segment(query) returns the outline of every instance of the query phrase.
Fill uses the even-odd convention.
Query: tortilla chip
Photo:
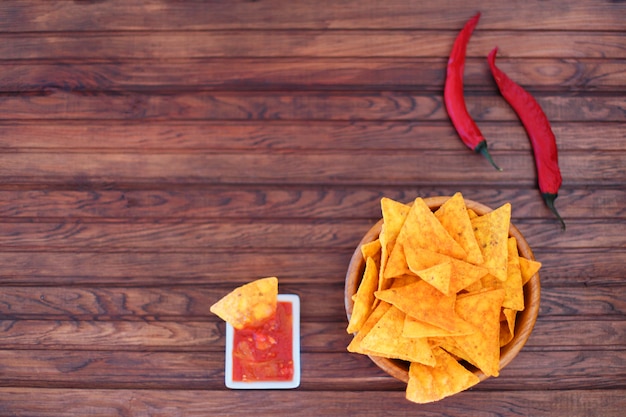
[[[514,331],[517,311],[503,307],[501,316],[505,319],[500,321],[500,346],[503,346],[507,344],[513,339],[514,335]]]
[[[465,361],[471,364],[471,359],[467,353],[461,348],[456,340],[453,336],[442,336],[438,337],[434,337],[430,339],[432,344],[442,348],[443,349],[459,361]]]
[[[519,259],[520,266],[522,277],[522,282],[524,286],[540,269],[542,265],[540,262],[533,260],[528,259],[520,256]]]
[[[361,252],[364,259],[371,258],[376,259],[380,259],[381,244],[380,239],[376,239],[362,245],[361,246]]]
[[[414,251],[405,251],[406,262],[410,271],[414,273],[421,270],[429,268],[442,263],[450,263],[451,267],[449,286],[447,294],[451,295],[458,292],[477,281],[488,273],[487,269],[481,266],[476,265],[445,255],[425,249],[419,249]]]
[[[347,329],[347,333],[353,333],[359,331],[359,330],[371,312],[375,301],[374,292],[376,291],[378,283],[378,269],[375,262],[372,258],[367,258],[363,278],[358,288],[354,302],[353,309]]]
[[[457,336],[453,337],[457,344],[467,355],[468,361],[480,369],[488,376],[499,376],[500,342],[499,338],[501,305],[504,298],[504,290],[499,289],[459,296],[456,301],[456,312],[461,318],[475,326],[479,330],[469,335]]]
[[[505,291],[505,297],[503,303],[503,307],[519,311],[524,310],[524,295],[522,283],[522,279],[516,238],[511,236],[508,241],[508,256],[507,279],[503,284],[503,288]]]
[[[427,339],[423,338],[407,338],[402,336],[405,314],[394,306],[391,306],[374,326],[360,342],[360,347],[369,354],[391,358],[399,359],[411,362],[418,362],[430,366],[435,365],[435,359],[432,355]]]
[[[446,295],[449,293],[451,270],[452,272],[452,266],[450,262],[446,262],[437,264],[425,269],[414,271],[418,276],[441,292]]]
[[[404,322],[403,333],[403,337],[418,338],[431,338],[462,335],[470,334],[478,330],[473,326],[459,318],[459,323],[454,331],[447,330],[413,318],[407,315]]]
[[[503,284],[499,279],[494,276],[490,274],[488,274],[481,278],[482,290],[486,290],[501,289],[503,288]]]
[[[467,389],[473,386],[479,382],[479,378],[474,374],[465,368],[451,356],[440,348],[436,348],[432,351],[436,361],[436,365],[432,367],[423,365],[418,363],[411,363],[409,370],[409,381],[407,385],[406,394],[407,400],[420,404],[434,402]]]
[[[454,307],[456,295],[448,296],[443,294],[438,290],[424,281],[421,280],[416,283],[397,288],[392,288],[382,291],[377,291],[375,294],[376,298],[387,302],[395,306],[406,314],[414,318],[445,329],[450,331],[454,331],[458,328],[457,317]]]
[[[405,256],[404,248],[403,243],[397,242],[393,249],[389,255],[385,265],[385,270],[382,276],[382,280],[386,280],[404,275],[415,275],[409,268]]]
[[[490,212],[471,220],[475,235],[481,249],[484,260],[483,266],[487,268],[491,274],[503,282],[507,277],[507,261],[508,255],[507,242],[509,234],[511,211],[511,206],[509,202]]]
[[[397,243],[402,243],[407,247],[428,249],[434,252],[438,252],[459,259],[465,259],[467,255],[465,251],[450,235],[435,216],[422,198],[416,198],[408,214],[397,238]]]
[[[374,309],[367,319],[353,338],[347,348],[348,351],[354,353],[358,353],[367,355],[368,353],[361,348],[361,342],[364,338],[386,312],[387,310],[391,308],[391,305],[385,302],[380,302]]]
[[[421,280],[422,279],[417,276],[412,274],[405,274],[407,275],[402,275],[391,279],[391,283],[390,288],[396,288],[411,284],[412,284]]]
[[[383,220],[386,229],[387,245],[388,250],[392,250],[394,245],[395,245],[396,239],[401,229],[410,210],[410,206],[385,197],[381,198],[381,208]]]
[[[477,292],[482,290],[483,288],[482,282],[480,279],[464,288],[463,291],[469,293]]]
[[[471,263],[480,265],[484,262],[482,253],[479,247],[463,197],[461,193],[456,193],[437,209],[434,214],[453,239],[464,249],[467,255],[464,260]]]
[[[210,311],[237,329],[257,326],[275,314],[277,305],[278,285],[278,281],[276,277],[269,277],[256,280],[239,287],[235,289],[211,306]]]
[[[379,290],[385,289],[390,284],[385,282],[384,275],[388,259],[395,246],[397,237],[401,229],[410,208],[409,206],[385,197],[381,198],[381,207],[383,223],[379,237],[381,244],[381,255],[379,277]]]
[[[388,245],[387,247],[386,228],[384,222],[381,226],[381,230],[379,234],[379,239],[381,246],[381,251],[379,263],[379,288],[383,281],[383,274],[386,268],[387,261],[389,256]]]

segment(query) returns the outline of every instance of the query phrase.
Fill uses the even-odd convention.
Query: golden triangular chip
[[[541,263],[535,260],[531,260],[523,257],[520,257],[519,259],[523,285],[525,285],[540,269],[542,265]]]
[[[482,282],[481,280],[478,280],[473,283],[467,286],[463,289],[466,292],[471,293],[480,291],[483,289]]]
[[[415,275],[409,268],[405,257],[405,253],[401,242],[397,242],[387,259],[382,279],[385,280],[405,275]]]
[[[488,376],[499,376],[500,342],[499,338],[501,305],[504,298],[504,290],[491,290],[483,292],[459,296],[456,302],[456,312],[461,318],[475,326],[479,330],[473,334],[453,337],[457,344],[468,356],[469,361],[480,369]]]
[[[457,328],[453,331],[447,330],[442,328],[413,318],[409,316],[406,316],[404,321],[403,332],[403,336],[417,338],[428,338],[463,335],[470,334],[476,331],[476,328],[472,325],[459,318],[457,319],[456,326]]]
[[[385,313],[364,338],[360,341],[360,347],[369,354],[391,358],[399,359],[411,362],[417,362],[431,366],[435,365],[435,359],[432,355],[427,339],[423,338],[407,338],[402,336],[403,325],[405,314],[392,305]]]
[[[482,265],[486,267],[492,275],[501,281],[505,281],[507,276],[507,241],[509,236],[509,232],[511,212],[511,205],[507,203],[490,212],[471,220],[475,235],[481,249],[483,255],[484,261]]]
[[[385,197],[381,198],[381,208],[384,225],[385,223],[387,250],[392,250],[398,235],[410,210],[410,206]]]
[[[391,284],[385,281],[384,275],[389,257],[395,246],[397,237],[401,229],[410,208],[409,206],[385,197],[381,198],[381,207],[383,222],[379,236],[381,247],[381,254],[379,276],[379,283],[378,290],[386,289]]]
[[[416,271],[414,271],[419,277],[437,289],[444,294],[448,295],[450,286],[450,280],[452,268],[451,262],[445,262],[443,263],[437,264],[427,268]]]
[[[409,370],[409,380],[406,391],[406,398],[410,401],[417,403],[427,403],[437,401],[449,396],[463,391],[473,386],[479,382],[479,378],[474,374],[465,368],[446,352],[440,348],[433,348],[433,354],[436,360],[436,365],[432,367],[423,365],[418,363],[411,363]]]
[[[412,284],[421,280],[422,279],[417,276],[412,274],[405,274],[407,275],[402,275],[395,278],[391,279],[391,283],[390,288],[396,288],[411,284]]]
[[[467,255],[465,259],[468,262],[479,265],[483,263],[483,256],[475,236],[465,202],[461,193],[455,193],[452,197],[443,203],[435,212],[435,216],[450,235],[465,251]]]
[[[379,238],[372,241],[361,245],[361,252],[364,259],[371,258],[380,260],[381,243]]]
[[[503,303],[503,307],[519,311],[524,310],[524,296],[518,250],[515,237],[510,237],[508,241],[508,257],[507,278],[503,284],[503,288],[505,291],[505,297]]]
[[[250,326],[257,326],[275,314],[277,305],[278,281],[276,277],[268,277],[256,280],[239,287],[235,289],[211,306],[209,310],[237,329],[241,329]]]
[[[502,289],[503,287],[503,282],[494,276],[490,274],[488,274],[481,278],[482,289],[480,290],[485,290]]]
[[[401,287],[388,289],[383,291],[376,291],[375,297],[394,305],[406,314],[414,318],[445,329],[451,331],[455,331],[458,326],[457,319],[454,307],[456,295],[446,296],[426,282],[421,281]]]
[[[458,344],[456,340],[453,336],[440,336],[430,338],[431,343],[431,347],[436,346],[440,347],[460,361],[465,361],[471,364],[471,360],[467,354]]]
[[[466,252],[449,234],[441,224],[427,205],[422,198],[416,198],[414,201],[397,238],[397,243],[403,243],[405,247],[416,248],[422,248],[448,255],[458,259],[464,259],[466,256]]]
[[[374,309],[367,319],[353,338],[347,348],[348,351],[353,353],[368,354],[365,350],[362,349],[360,345],[362,340],[376,324],[391,306],[391,305],[385,302],[380,302]]]
[[[514,335],[514,331],[517,311],[507,308],[503,308],[501,313],[500,330],[500,346],[503,346],[507,344],[513,339]]]
[[[366,265],[362,281],[359,285],[354,302],[352,312],[347,330],[348,333],[353,333],[358,331],[371,313],[375,301],[374,292],[376,291],[378,283],[378,270],[375,261],[371,258],[366,258]]]
[[[443,263],[450,263],[451,267],[449,287],[448,294],[455,294],[475,282],[488,273],[487,269],[481,266],[476,265],[439,253],[424,249],[419,249],[415,250],[405,250],[405,261],[408,265],[408,269],[414,273],[421,270]]]

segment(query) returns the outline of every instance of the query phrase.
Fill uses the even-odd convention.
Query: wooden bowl
[[[538,272],[524,285],[524,295],[525,309],[517,314],[513,339],[506,345],[501,347],[500,364],[502,370],[515,357],[525,344],[532,331],[538,315],[540,299],[540,278]],[[347,316],[349,321],[353,307],[352,295],[356,292],[361,281],[365,267],[365,261],[362,255],[360,247],[364,244],[372,241],[378,238],[383,222],[382,218],[364,235],[353,254],[346,274],[344,300]],[[375,356],[370,356],[371,360],[380,368],[390,375],[404,382],[408,382],[409,378],[408,374],[409,362]],[[509,235],[516,238],[520,256],[533,260],[535,259],[530,247],[522,234],[512,223],[509,230]],[[493,210],[489,207],[471,200],[464,199],[467,208],[473,209],[479,216]],[[437,210],[449,197],[431,197],[423,199],[432,211]],[[470,365],[466,366],[478,376],[481,381],[488,378],[483,372]]]

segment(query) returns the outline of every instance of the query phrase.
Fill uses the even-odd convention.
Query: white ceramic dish
[[[292,352],[294,371],[292,379],[287,381],[256,381],[250,382],[234,381],[232,377],[233,371],[233,351],[234,329],[230,324],[226,323],[226,347],[225,386],[231,389],[290,389],[298,387],[300,383],[300,300],[297,294],[278,294],[278,302],[289,302],[292,306]]]

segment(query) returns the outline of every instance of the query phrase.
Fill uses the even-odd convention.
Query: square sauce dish
[[[226,341],[225,386],[231,389],[291,389],[300,386],[300,300],[297,294],[278,294],[278,302],[276,316],[266,322],[263,326],[238,330],[226,322]]]

